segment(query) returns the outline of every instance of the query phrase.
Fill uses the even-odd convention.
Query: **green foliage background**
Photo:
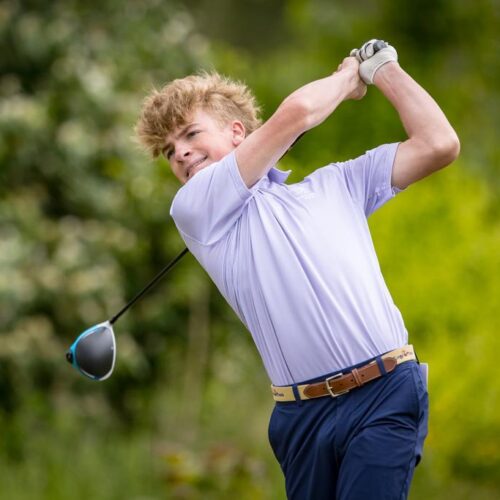
[[[63,353],[80,331],[111,316],[184,246],[167,212],[178,185],[162,159],[152,163],[140,153],[131,136],[142,98],[151,88],[200,69],[215,68],[252,86],[267,118],[287,94],[304,83],[331,73],[351,48],[374,36],[389,40],[398,50],[402,66],[436,98],[461,137],[462,153],[454,165],[409,188],[372,217],[370,224],[384,275],[421,358],[430,363],[431,423],[424,459],[415,476],[411,498],[491,499],[500,497],[500,423],[498,287],[499,266],[498,39],[499,4],[493,0],[345,1],[317,0],[195,0],[185,1],[3,0],[0,7],[0,499],[182,499],[209,498],[284,499],[283,478],[265,438],[271,403],[267,378],[250,338],[197,263],[190,256],[151,294],[117,324],[119,358],[114,376],[100,384],[81,379],[65,362]],[[379,144],[405,139],[396,113],[375,88],[362,101],[344,103],[329,120],[308,134],[283,161],[283,168],[293,168],[292,183],[324,163],[352,158]]]

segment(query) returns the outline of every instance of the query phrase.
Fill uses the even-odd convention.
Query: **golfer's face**
[[[174,175],[184,184],[205,167],[221,159],[234,149],[244,138],[244,130],[241,138],[240,127],[233,122],[223,126],[203,110],[197,110],[185,125],[173,131],[166,139],[166,143],[163,153],[165,157],[169,162]]]

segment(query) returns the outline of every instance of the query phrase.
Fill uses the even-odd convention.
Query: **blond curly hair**
[[[166,137],[176,129],[187,124],[192,115],[198,108],[210,114],[223,126],[233,120],[240,120],[244,125],[247,136],[259,127],[261,123],[259,107],[254,96],[245,84],[230,79],[215,72],[202,72],[202,73],[174,80],[166,85],[160,90],[154,89],[145,99],[143,103],[140,117],[135,127],[136,136],[139,142],[152,157],[156,158],[161,154],[165,144]]]

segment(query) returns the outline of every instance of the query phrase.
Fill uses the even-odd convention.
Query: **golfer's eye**
[[[174,151],[173,149],[169,149],[164,152],[164,156],[165,156],[167,160],[170,160],[171,156],[173,155]]]
[[[190,131],[187,135],[188,138],[192,138],[193,137],[200,132],[197,130],[192,130],[194,131]]]

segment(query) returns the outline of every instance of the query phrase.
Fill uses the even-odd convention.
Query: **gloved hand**
[[[395,48],[382,40],[372,39],[362,45],[360,49],[353,49],[350,54],[360,62],[359,72],[362,79],[366,84],[373,84],[373,79],[376,72],[381,66],[389,62],[398,60],[398,56]]]

